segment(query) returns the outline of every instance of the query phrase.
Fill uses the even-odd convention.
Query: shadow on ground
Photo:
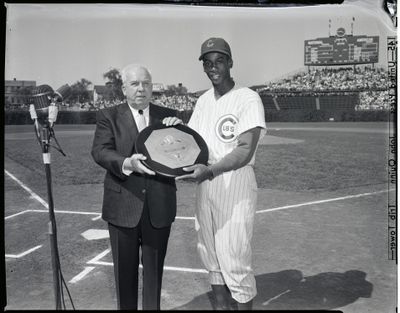
[[[326,310],[339,308],[354,302],[360,297],[367,298],[371,297],[373,285],[365,279],[367,273],[356,270],[351,270],[343,273],[331,272],[321,273],[313,276],[303,277],[302,271],[294,270],[285,270],[280,272],[264,274],[256,276],[256,280],[258,293],[254,300],[253,310]],[[213,310],[215,302],[211,291],[196,297],[191,301],[181,306],[173,310]]]

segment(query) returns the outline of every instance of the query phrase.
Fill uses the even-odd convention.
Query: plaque
[[[147,159],[141,162],[146,166],[157,173],[165,176],[174,177],[184,175],[190,173],[183,170],[183,167],[187,167],[196,164],[207,164],[208,160],[208,147],[204,140],[197,132],[190,128],[181,124],[173,126],[169,126],[159,123],[147,127],[140,132],[135,143],[136,152],[144,155]]]

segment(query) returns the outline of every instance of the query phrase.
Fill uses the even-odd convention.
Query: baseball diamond
[[[388,260],[387,205],[388,197],[395,192],[388,188],[386,157],[389,144],[387,123],[267,123],[267,132],[257,150],[255,172],[259,189],[252,242],[254,271],[258,293],[254,300],[254,309],[339,309],[346,313],[365,312],[389,312],[395,305],[395,262]],[[103,172],[92,163],[88,149],[94,130],[94,125],[56,125],[55,131],[67,156],[63,157],[53,150],[52,159],[55,209],[59,235],[58,239],[62,271],[76,309],[114,309],[115,301],[112,261],[105,223],[99,219]],[[50,251],[48,236],[47,196],[41,156],[31,126],[5,126],[5,244],[7,279],[7,309],[52,309],[54,305]],[[197,254],[194,215],[194,183],[179,182],[178,186],[178,209],[177,218],[172,229],[166,259],[161,303],[164,309],[191,310],[212,309],[213,299],[209,290],[207,274]],[[66,296],[66,308],[72,308]],[[318,149],[324,143],[324,149]]]
[[[397,121],[397,1],[377,0],[345,0],[316,5],[307,2],[246,1],[189,3],[176,0],[169,3],[60,3],[56,4],[4,3],[5,18],[4,151],[4,255],[3,306],[5,310],[198,310],[326,311],[348,313],[386,313],[397,311],[398,304]]]

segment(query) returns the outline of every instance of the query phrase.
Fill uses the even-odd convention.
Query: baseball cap
[[[201,54],[198,60],[202,60],[203,56],[207,53],[212,52],[219,52],[228,55],[231,59],[231,50],[229,44],[224,40],[225,39],[213,37],[208,39],[202,44],[201,49]]]

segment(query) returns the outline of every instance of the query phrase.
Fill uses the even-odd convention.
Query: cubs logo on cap
[[[222,53],[232,58],[231,51],[229,44],[224,40],[225,39],[212,37],[208,39],[202,44],[201,49],[201,54],[199,58],[199,60],[203,60],[202,59],[206,53],[213,52],[217,52]]]

